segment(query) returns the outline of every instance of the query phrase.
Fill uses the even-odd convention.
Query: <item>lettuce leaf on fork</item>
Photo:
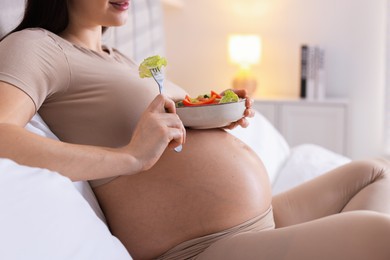
[[[140,64],[139,69],[139,75],[141,78],[145,78],[152,77],[152,75],[150,71],[150,69],[155,68],[159,68],[160,70],[163,66],[167,66],[167,62],[166,58],[159,56],[160,55],[156,55],[147,58]]]

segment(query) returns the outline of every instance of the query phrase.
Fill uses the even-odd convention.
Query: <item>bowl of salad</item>
[[[185,126],[194,129],[207,129],[224,127],[238,120],[244,116],[245,106],[245,99],[240,99],[232,90],[226,90],[222,96],[214,91],[207,94],[200,95],[194,98],[187,96],[181,101],[176,102],[176,107],[177,113]]]
[[[241,99],[231,90],[227,90],[221,95],[213,91],[207,94],[197,96],[195,99],[187,95],[183,100],[176,102],[176,110],[178,115],[183,122],[184,126],[195,129],[201,129],[220,128],[228,125],[242,118],[245,110],[245,99]],[[151,69],[156,68],[160,69],[163,67],[167,66],[167,59],[158,55],[157,55],[146,58],[139,66],[139,76],[142,78],[148,78],[152,77]]]

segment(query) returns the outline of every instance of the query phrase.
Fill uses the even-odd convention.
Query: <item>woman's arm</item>
[[[159,158],[168,145],[174,147],[184,142],[185,136],[185,129],[175,113],[174,103],[165,97],[160,95],[154,100],[144,113],[133,134],[131,141],[127,146],[117,149],[71,144],[42,137],[27,131],[24,127],[35,113],[35,107],[33,102],[27,94],[15,87],[4,82],[0,82],[0,157],[8,158],[25,165],[46,168],[60,173],[74,180],[89,180],[128,174],[134,174],[152,167]]]

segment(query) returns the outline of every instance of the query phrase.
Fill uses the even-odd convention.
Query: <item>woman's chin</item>
[[[114,15],[116,16],[112,17],[108,20],[106,20],[104,25],[102,26],[109,27],[115,27],[122,26],[126,24],[128,20],[128,14],[126,13],[124,13],[120,15]]]
[[[122,22],[124,21],[118,21],[114,23],[115,22],[113,22],[106,25],[104,25],[102,26],[108,28],[113,27],[117,27],[124,26],[126,23],[126,21]]]
[[[115,25],[112,26],[122,26],[126,24],[128,20],[128,16],[126,15],[122,15],[124,16],[119,18],[115,21]]]

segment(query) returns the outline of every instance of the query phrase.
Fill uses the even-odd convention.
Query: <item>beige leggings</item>
[[[291,190],[278,195],[273,198],[273,206],[276,229],[257,232],[250,232],[238,234],[215,243],[198,256],[197,260],[220,260],[239,259],[274,260],[289,259],[293,260],[320,259],[333,260],[342,259],[365,260],[390,259],[390,161],[378,160],[357,161],[343,166]]]

